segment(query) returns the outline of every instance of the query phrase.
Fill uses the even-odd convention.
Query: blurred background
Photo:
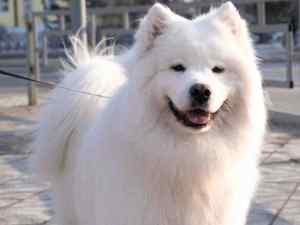
[[[104,45],[117,44],[127,48],[133,44],[135,31],[141,18],[155,1],[147,0],[0,0],[0,225],[53,225],[52,199],[48,184],[35,183],[28,169],[28,158],[31,154],[30,143],[36,131],[35,126],[38,121],[37,112],[44,101],[56,101],[48,97],[49,92],[63,77],[62,68],[62,60],[66,59],[64,49],[70,47],[69,36],[80,30],[80,34],[93,49],[101,39],[106,39]],[[263,149],[261,163],[262,179],[249,216],[248,225],[300,225],[300,85],[300,22],[300,0],[232,0],[242,15],[248,22],[252,37],[260,62],[269,113],[269,129]],[[192,18],[200,14],[206,13],[211,7],[219,6],[224,0],[164,0],[158,1],[168,6],[174,11],[188,18]],[[2,70],[42,81],[51,82],[51,88],[3,75]]]
[[[88,44],[94,48],[98,42],[104,38],[108,39],[107,44],[115,43],[128,47],[134,42],[133,32],[138,25],[139,20],[145,13],[154,0],[114,0],[110,1],[100,0],[22,0],[0,0],[0,66],[17,65],[26,68],[30,63],[27,56],[31,56],[32,69],[37,73],[44,70],[54,71],[58,69],[60,59],[64,57],[64,47],[70,47],[69,36],[81,27],[83,32],[87,34]],[[298,0],[236,0],[234,2],[241,14],[249,22],[252,37],[257,49],[259,57],[267,64],[263,69],[268,71],[264,74],[266,83],[278,86],[292,86],[299,80],[298,76],[293,76],[293,70],[298,71],[297,63],[299,56],[299,19],[300,9]],[[211,7],[219,5],[223,0],[163,0],[162,3],[169,6],[178,13],[188,18],[207,12]],[[272,71],[270,65],[276,61],[278,70]],[[28,26],[32,28],[32,33],[28,32]],[[84,11],[81,7],[84,2]],[[34,73],[35,77],[40,75]]]
[[[20,53],[26,49],[26,17],[33,11],[37,19],[38,46],[42,46],[43,36],[48,36],[48,46],[50,51],[62,47],[63,33],[54,35],[49,31],[58,30],[67,30],[71,28],[71,13],[69,12],[72,4],[70,0],[0,0],[0,55]],[[151,0],[113,0],[109,1],[101,0],[85,0],[88,11],[87,25],[88,33],[95,29],[96,31],[95,37],[90,38],[95,38],[97,42],[105,32],[115,36],[116,32],[108,32],[104,29],[119,29],[124,28],[124,13],[128,12],[129,28],[136,28],[139,19],[145,12],[148,6],[157,1]],[[293,23],[295,43],[298,43],[298,25],[299,9],[298,0],[264,1],[255,1],[239,0],[236,5],[239,9],[241,13],[251,25],[264,24],[273,25]],[[177,9],[176,11],[189,18],[199,14],[207,12],[211,6],[216,6],[223,1],[211,0],[163,0],[162,3]],[[256,44],[272,45],[277,47],[284,46],[286,40],[283,31],[275,31],[271,33],[264,31],[262,33],[256,32],[253,33],[253,39]],[[132,44],[133,39],[132,34],[119,34],[117,38],[122,44],[128,45]]]

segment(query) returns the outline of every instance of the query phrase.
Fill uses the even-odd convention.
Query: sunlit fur
[[[251,199],[254,193],[258,177],[257,163],[265,130],[266,115],[260,74],[246,24],[232,4],[228,2],[204,15],[191,20],[184,19],[160,4],[155,4],[142,21],[136,35],[136,42],[132,48],[120,56],[90,54],[82,44],[75,40],[73,64],[77,67],[70,71],[61,85],[79,90],[112,97],[100,98],[56,89],[41,113],[40,128],[34,146],[36,152],[32,161],[33,167],[40,177],[51,182],[55,198],[56,218],[58,225],[244,225]],[[171,99],[179,110],[188,110],[190,106],[189,89],[194,83],[201,83],[209,86],[212,92],[208,110],[217,113],[209,128],[197,130],[186,127],[177,121],[168,106],[167,98]],[[183,74],[169,69],[175,63],[183,63],[187,69]],[[222,65],[225,69],[224,73],[216,74],[210,70],[214,65]]]

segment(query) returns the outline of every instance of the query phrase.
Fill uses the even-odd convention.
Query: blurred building
[[[43,8],[43,0],[0,0],[0,26],[7,27],[23,27],[25,22],[25,16],[31,8],[36,11],[41,11]]]

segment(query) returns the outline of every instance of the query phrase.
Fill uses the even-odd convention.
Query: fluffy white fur
[[[246,24],[232,3],[228,2],[204,15],[188,20],[175,14],[169,9],[159,4],[153,6],[142,21],[136,35],[136,43],[127,53],[113,57],[89,55],[84,46],[76,45],[75,61],[77,66],[61,84],[70,88],[113,97],[103,98],[73,93],[59,89],[55,90],[48,105],[42,110],[40,129],[34,145],[36,152],[33,159],[34,170],[43,178],[51,181],[55,197],[56,217],[59,225],[244,225],[251,199],[255,190],[258,177],[257,163],[265,130],[266,115],[260,74]],[[188,110],[190,103],[188,91],[194,83],[201,83],[209,87],[212,93],[208,110],[213,113],[219,111],[210,126],[200,130],[187,127],[176,120],[169,107],[167,97],[181,110]],[[170,66],[179,63],[184,64],[187,70],[183,73],[173,71]],[[224,73],[216,74],[210,70],[216,65],[220,65],[225,68]]]

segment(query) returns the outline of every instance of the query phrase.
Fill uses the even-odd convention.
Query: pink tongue
[[[189,111],[186,114],[186,116],[192,123],[200,125],[204,125],[208,123],[210,119],[210,114],[205,112]]]

